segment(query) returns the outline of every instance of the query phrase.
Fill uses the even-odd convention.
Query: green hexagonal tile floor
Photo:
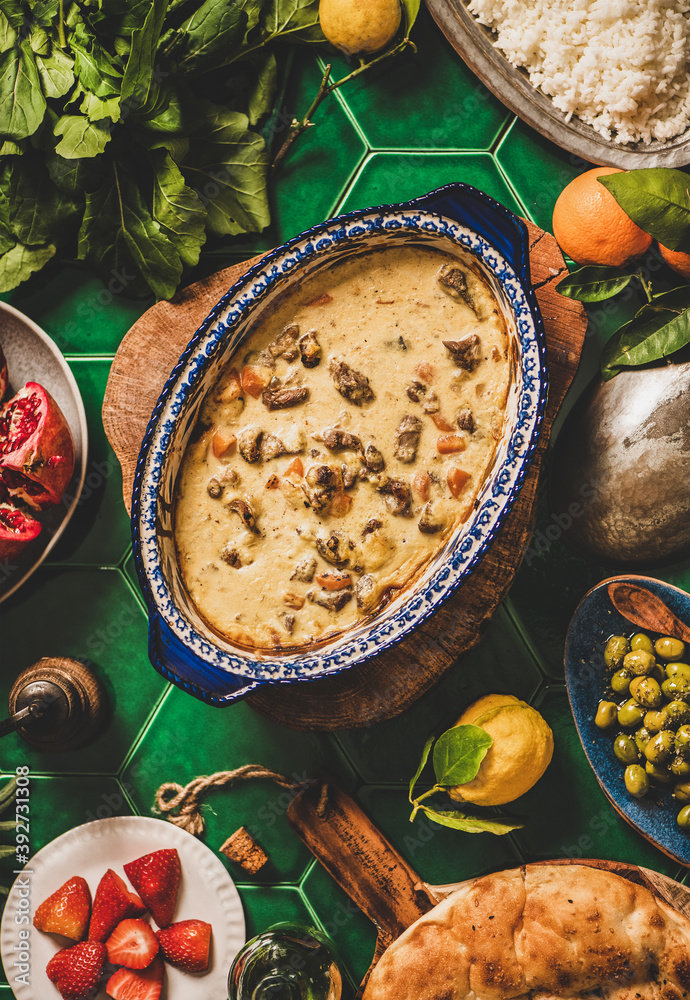
[[[55,264],[21,288],[3,296],[43,326],[67,356],[85,401],[90,437],[87,486],[74,518],[48,563],[0,609],[1,701],[20,670],[43,655],[60,655],[86,658],[104,682],[111,708],[95,741],[86,750],[46,756],[9,734],[0,742],[0,767],[7,776],[19,765],[32,769],[31,849],[37,850],[60,833],[89,820],[130,813],[151,814],[156,789],[165,781],[184,783],[199,775],[256,761],[299,781],[325,771],[344,785],[424,879],[433,883],[460,880],[532,859],[590,855],[632,861],[675,875],[678,867],[631,830],[608,804],[583,755],[562,685],[564,632],[583,591],[609,572],[568,549],[568,532],[542,501],[536,532],[512,591],[477,648],[459,658],[436,688],[398,718],[366,729],[307,735],[276,726],[243,704],[224,710],[211,709],[169,685],[148,663],[146,618],[131,555],[128,520],[121,498],[121,477],[103,430],[100,410],[110,363],[124,334],[149,303],[127,299],[127,275],[114,274],[106,285],[75,267]],[[560,188],[588,166],[554,147],[508,113],[473,76],[423,12],[415,30],[418,49],[351,82],[325,102],[272,184],[273,221],[266,232],[228,241],[206,257],[199,275],[275,246],[335,212],[405,200],[452,181],[471,183],[547,229]],[[509,809],[525,819],[524,828],[504,837],[460,834],[419,817],[411,824],[407,785],[427,736],[450,725],[472,699],[489,691],[513,692],[541,709],[555,732],[555,756],[543,779]],[[282,919],[314,923],[329,932],[343,958],[350,994],[369,966],[376,933],[292,831],[285,816],[291,793],[263,781],[210,792],[204,803],[205,839],[238,883],[250,936]],[[320,83],[325,61],[307,46],[295,50],[274,118],[276,146],[293,116],[305,113]],[[217,852],[224,840],[243,824],[270,856],[267,864],[254,877]],[[571,399],[595,370],[599,346],[625,314],[605,307],[593,309],[581,372]],[[664,569],[668,581],[690,587],[690,562]],[[9,881],[14,860],[0,857],[0,883]],[[353,67],[336,57],[335,77]],[[0,983],[0,1000],[10,1000],[10,987]],[[429,787],[429,767],[419,787]]]

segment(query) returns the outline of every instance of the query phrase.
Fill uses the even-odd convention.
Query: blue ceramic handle
[[[500,251],[516,272],[529,285],[529,241],[526,225],[507,208],[485,194],[466,184],[459,183],[445,186],[407,203],[400,207],[418,207],[452,219],[459,224],[475,231]]]
[[[149,622],[149,657],[156,670],[166,678],[207,703],[219,706],[229,705],[244,698],[259,686],[258,682],[247,680],[217,669],[206,662],[204,668],[204,687],[199,684],[198,656],[187,648],[174,634],[158,614],[150,611]]]

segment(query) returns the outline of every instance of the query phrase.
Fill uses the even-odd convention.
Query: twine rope
[[[194,835],[203,833],[205,824],[201,811],[201,800],[210,789],[234,784],[244,780],[263,779],[271,780],[284,789],[297,791],[305,787],[305,783],[292,781],[279,773],[270,770],[260,765],[249,764],[233,770],[217,772],[208,776],[199,776],[183,786],[175,782],[166,782],[159,787],[155,796],[155,811],[167,815],[168,821]],[[319,815],[323,814],[328,786],[324,784],[317,810]]]

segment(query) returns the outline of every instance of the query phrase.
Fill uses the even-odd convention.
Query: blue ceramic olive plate
[[[571,707],[583,749],[602,788],[616,810],[641,834],[666,854],[686,866],[690,866],[690,832],[684,832],[676,825],[676,817],[681,807],[671,796],[673,785],[652,784],[650,792],[643,799],[633,799],[624,786],[624,767],[613,754],[613,739],[620,730],[615,727],[605,731],[598,729],[594,721],[599,702],[607,695],[609,674],[604,665],[604,646],[611,635],[632,635],[643,630],[655,640],[661,633],[629,621],[615,609],[609,593],[609,584],[625,582],[646,588],[663,601],[672,612],[686,625],[690,625],[690,595],[680,589],[651,578],[636,576],[623,576],[604,580],[584,596],[572,618],[567,632],[564,658],[566,683]]]

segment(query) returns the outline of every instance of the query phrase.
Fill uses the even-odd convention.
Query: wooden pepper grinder
[[[96,734],[104,717],[107,700],[103,686],[92,670],[78,660],[60,657],[45,657],[24,670],[17,678],[10,691],[9,700],[10,717],[0,724],[0,737],[15,731],[33,748],[50,752],[61,752],[77,749],[90,741]]]

